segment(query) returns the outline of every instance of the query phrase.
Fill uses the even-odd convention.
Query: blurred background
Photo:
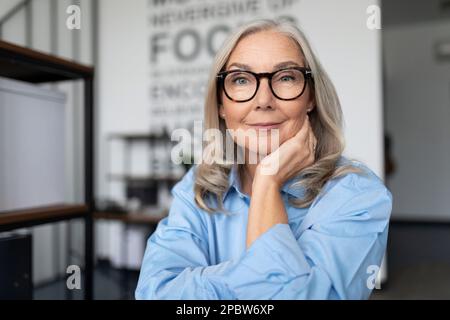
[[[182,128],[193,134],[192,145],[198,138],[198,122],[201,118],[206,81],[213,56],[228,33],[240,24],[258,18],[279,18],[291,20],[303,29],[337,89],[345,116],[346,156],[363,161],[385,181],[394,198],[387,252],[372,299],[450,299],[450,0],[202,0],[1,0],[0,5],[0,299],[133,299],[147,238],[171,205],[170,190],[189,168],[194,151],[184,153],[178,164],[171,161],[171,149],[178,142],[170,138],[175,129]]]

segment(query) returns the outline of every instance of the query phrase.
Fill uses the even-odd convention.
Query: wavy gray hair
[[[257,20],[241,26],[238,30],[230,35],[216,54],[210,73],[204,107],[204,130],[213,129],[219,129],[226,137],[226,126],[224,120],[219,117],[219,95],[216,76],[225,66],[233,50],[241,39],[255,33],[263,31],[275,31],[292,39],[298,46],[304,58],[305,66],[310,68],[314,77],[312,89],[315,98],[316,106],[309,114],[312,128],[317,140],[315,162],[298,173],[302,178],[294,182],[290,187],[305,187],[305,193],[303,199],[290,199],[290,203],[297,207],[308,207],[319,193],[326,182],[331,179],[353,172],[359,172],[359,169],[351,165],[336,166],[338,161],[344,149],[344,140],[342,130],[342,124],[343,118],[340,103],[334,86],[312,50],[307,39],[301,30],[292,23],[285,20],[276,21],[272,20]],[[229,176],[232,165],[225,163],[207,163],[203,162],[197,166],[194,189],[196,204],[201,208],[211,213],[223,210],[222,202],[224,194],[229,186]],[[212,197],[217,201],[217,206],[213,205],[206,200]],[[203,155],[207,158],[214,157],[211,155]],[[215,152],[210,148],[205,148],[210,152]],[[239,164],[239,171],[243,165]]]

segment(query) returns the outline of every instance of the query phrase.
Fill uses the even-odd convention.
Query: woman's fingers
[[[308,144],[310,152],[313,152],[314,147],[314,143],[313,138],[312,130],[309,130],[308,133],[308,140],[309,146]]]
[[[314,162],[316,152],[317,142],[317,141],[314,134],[313,130],[312,129],[310,134],[311,136],[311,156]]]
[[[308,137],[307,144],[305,144],[305,148],[307,146],[309,152],[308,153],[308,162],[314,162],[315,158],[317,142],[317,140],[315,136],[311,126],[309,122],[308,121],[308,126],[309,128],[308,133]]]
[[[297,144],[301,146],[306,144],[307,145],[308,144],[309,136],[309,132],[311,129],[309,119],[307,115],[306,117],[303,124],[301,129],[298,131],[293,140],[296,141]]]
[[[280,147],[262,160],[260,164],[261,172],[262,174],[266,175],[267,168],[275,168],[275,170],[270,170],[269,176],[270,175],[276,174],[280,176],[280,181],[284,181],[289,178],[303,168],[312,164],[315,158],[315,151],[314,149],[317,142],[308,117],[306,117],[304,121],[305,121],[302,127],[295,136],[284,143],[280,145]]]
[[[310,132],[312,132],[313,140],[313,147],[314,155],[317,149],[317,142],[318,144],[317,139],[315,136],[313,131]]]

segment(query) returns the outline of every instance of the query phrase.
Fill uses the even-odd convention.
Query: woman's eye
[[[248,83],[248,80],[244,78],[237,78],[233,80],[233,83],[240,85],[244,85]]]
[[[282,76],[280,79],[281,83],[282,82],[294,81],[295,79],[294,77],[290,76]]]
[[[299,77],[299,76],[296,71],[292,71],[288,70],[290,71],[283,71],[279,73],[274,76],[274,80],[277,82],[294,82],[298,81]]]

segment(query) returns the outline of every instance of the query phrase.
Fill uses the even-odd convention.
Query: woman
[[[258,135],[239,140],[239,134],[233,135],[234,143],[244,154],[244,164],[208,160],[191,169],[172,191],[174,197],[169,216],[160,222],[157,229],[149,239],[136,292],[136,299],[367,299],[373,287],[373,271],[378,269],[385,251],[392,200],[391,195],[377,176],[366,167],[341,156],[344,146],[341,128],[342,114],[337,95],[331,82],[315,56],[303,34],[290,23],[262,20],[245,25],[229,37],[217,54],[211,72],[205,106],[205,129],[219,128],[224,134],[226,129],[245,133],[255,129]],[[217,149],[206,147],[206,159],[217,158]],[[272,147],[272,141],[277,135],[279,147]],[[250,161],[252,154],[258,154],[257,161]],[[277,168],[272,173],[263,168]],[[262,145],[269,149],[266,157]]]

